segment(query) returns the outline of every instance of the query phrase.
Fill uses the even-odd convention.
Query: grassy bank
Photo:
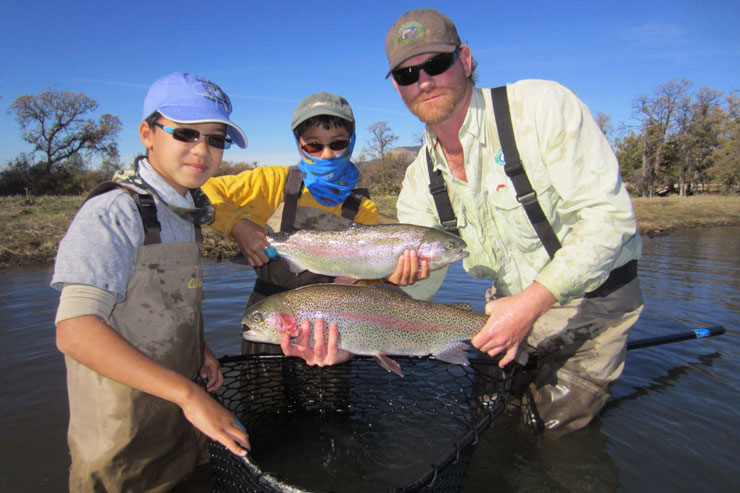
[[[31,197],[0,197],[0,268],[15,265],[52,262],[56,252],[56,247],[84,197],[80,196],[53,196]],[[633,203],[638,220],[640,232],[645,235],[663,234],[676,229],[723,225],[740,225],[740,197],[726,197],[709,195],[684,198],[677,197],[655,198],[634,198]],[[219,233],[207,226],[204,230],[205,238],[205,255],[211,257],[231,257],[238,250]],[[380,210],[380,222],[385,223],[395,222],[395,196],[380,196],[375,198]]]

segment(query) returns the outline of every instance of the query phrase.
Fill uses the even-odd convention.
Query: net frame
[[[372,357],[358,356],[343,364],[325,367],[309,366],[301,359],[286,357],[281,354],[236,355],[219,358],[225,380],[223,386],[214,397],[237,416],[252,436],[261,431],[260,422],[279,414],[297,416],[307,413],[330,418],[337,413],[364,419],[377,413],[393,412],[402,419],[413,419],[423,415],[455,420],[463,431],[450,439],[450,444],[426,470],[407,483],[396,485],[391,491],[454,492],[461,487],[470,458],[481,433],[492,425],[496,416],[504,413],[511,386],[511,376],[490,359],[483,357],[472,358],[469,366],[448,364],[430,357],[393,357],[403,368],[404,378],[382,369]],[[209,444],[214,491],[227,493],[250,492],[312,492],[292,483],[289,479],[263,469],[249,453],[245,458],[235,456],[220,444],[211,440]],[[368,491],[372,485],[352,485]]]

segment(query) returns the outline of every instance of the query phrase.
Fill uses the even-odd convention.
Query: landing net
[[[210,443],[214,491],[223,492],[400,491],[424,491],[447,492],[458,491],[464,478],[466,468],[479,436],[504,410],[511,379],[490,360],[475,359],[470,366],[452,365],[429,358],[395,357],[405,373],[403,378],[384,370],[371,357],[356,357],[346,364],[323,368],[307,366],[302,359],[262,354],[220,358],[226,382],[216,397],[238,417],[248,430],[252,451],[245,460],[235,456],[217,442]]]

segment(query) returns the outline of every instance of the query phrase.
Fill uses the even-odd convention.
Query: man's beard
[[[421,93],[408,106],[409,110],[420,120],[428,125],[436,125],[445,121],[452,115],[465,98],[465,85],[463,80],[462,83],[440,89],[435,89],[427,93]],[[424,103],[424,100],[436,96],[440,97],[437,101]]]
[[[436,125],[448,119],[454,112],[457,106],[465,96],[464,91],[457,94],[454,92],[440,92],[438,93],[420,93],[416,100],[408,105],[409,109],[419,120],[428,125]],[[440,99],[434,102],[423,102],[423,100],[434,96],[441,96]]]

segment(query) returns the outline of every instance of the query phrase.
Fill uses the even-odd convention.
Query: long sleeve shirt
[[[490,90],[474,89],[468,112],[458,135],[464,152],[467,181],[458,180],[451,173],[436,136],[428,128],[425,143],[415,161],[408,167],[397,204],[398,222],[441,227],[434,201],[429,191],[429,174],[426,163],[425,149],[429,151],[434,169],[442,171],[461,236],[467,242],[469,255],[463,262],[464,268],[472,277],[494,281],[498,295],[515,295],[535,281],[541,283],[563,304],[601,286],[612,270],[641,255],[641,242],[629,196],[621,178],[616,157],[586,106],[568,89],[555,82],[539,80],[523,80],[507,86],[515,138],[522,162],[540,204],[562,245],[551,260],[516,197],[514,186],[504,171],[505,157],[502,152],[493,114]]]

